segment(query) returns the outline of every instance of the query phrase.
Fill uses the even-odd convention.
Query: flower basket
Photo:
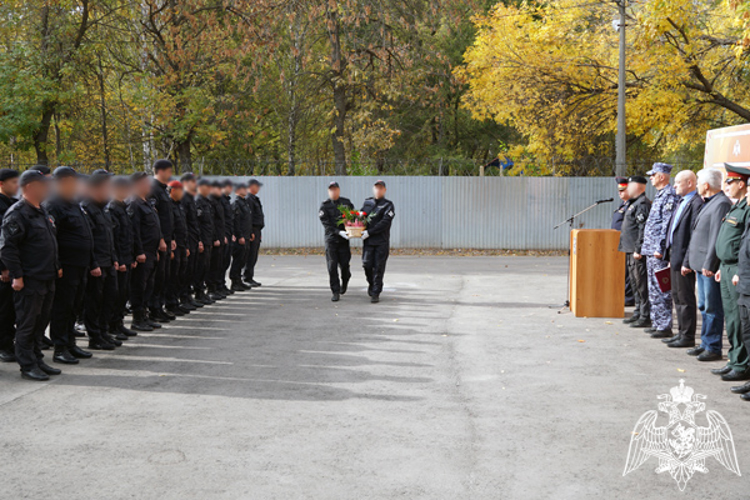
[[[360,226],[349,225],[345,226],[345,230],[349,238],[360,238],[362,237],[362,233],[365,229],[364,226]]]

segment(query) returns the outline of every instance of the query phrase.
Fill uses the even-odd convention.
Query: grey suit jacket
[[[687,267],[698,273],[705,269],[715,273],[718,269],[720,261],[716,255],[715,246],[720,227],[724,217],[731,208],[731,202],[724,192],[720,192],[707,200],[698,215],[687,252],[683,261],[683,266]]]

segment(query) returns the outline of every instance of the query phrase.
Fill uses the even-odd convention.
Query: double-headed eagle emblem
[[[668,415],[669,421],[667,425],[659,427],[655,425],[658,413],[655,409],[644,413],[635,426],[631,439],[628,456],[623,476],[638,468],[651,457],[656,457],[660,461],[655,473],[669,472],[682,492],[695,472],[707,473],[706,459],[713,457],[728,470],[740,476],[734,443],[728,424],[721,414],[712,410],[706,412],[707,426],[698,426],[695,422],[695,415],[705,410],[705,395],[695,394],[692,388],[684,385],[684,380],[679,380],[679,386],[671,388],[670,393],[657,396],[661,401],[657,408]]]

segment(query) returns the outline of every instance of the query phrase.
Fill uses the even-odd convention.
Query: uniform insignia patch
[[[641,223],[645,221],[646,219],[646,217],[642,214],[638,214],[636,217],[637,222],[641,222]]]
[[[323,210],[320,210],[319,213],[319,217],[323,217],[325,213]]]
[[[391,217],[395,216],[394,215],[394,213],[392,210],[388,212],[388,215]]]
[[[9,221],[6,227],[10,235],[14,235],[20,231],[20,227],[16,221]]]
[[[198,208],[197,211],[197,216],[200,217],[202,215],[203,211],[202,209]]]
[[[52,215],[48,215],[48,220],[54,227],[55,225],[55,220],[53,216]]]

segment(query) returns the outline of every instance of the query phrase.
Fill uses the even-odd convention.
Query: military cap
[[[184,182],[189,181],[195,181],[196,177],[194,173],[190,172],[184,174],[180,177],[180,181]]]
[[[248,184],[248,186],[252,186],[256,185],[260,187],[264,185],[259,181],[256,179],[251,179]]]
[[[171,189],[182,189],[183,187],[182,183],[181,182],[177,180],[174,180],[168,183],[168,187]]]
[[[198,186],[211,186],[211,184],[212,184],[210,180],[205,178],[202,178],[197,181]]]
[[[141,171],[140,172],[136,172],[130,176],[131,182],[135,183],[143,179],[148,177],[148,173]]]
[[[167,169],[169,169],[173,168],[173,165],[171,161],[167,159],[159,159],[154,162],[153,167],[153,171],[156,172]]]
[[[733,166],[727,163],[724,164],[727,174],[727,179],[739,179],[747,183],[748,178],[750,178],[750,169],[739,167]]]
[[[71,167],[67,166],[60,166],[55,169],[52,175],[54,179],[59,179],[71,177],[80,177],[77,171]]]
[[[374,184],[375,186],[379,186],[386,187],[386,185],[384,181],[379,179]]]
[[[88,179],[89,184],[94,185],[99,185],[110,180],[113,174],[103,169],[96,169],[91,175]]]
[[[233,188],[234,184],[231,179],[227,178],[221,181],[220,180],[222,187],[223,187],[232,186]]]
[[[127,177],[123,176],[117,176],[113,178],[113,185],[117,187],[128,187],[132,184],[131,180]]]
[[[248,188],[248,185],[246,183],[240,182],[235,185],[235,190],[246,189]]]
[[[628,179],[624,177],[616,177],[616,182],[618,189],[618,191],[622,191],[626,189],[628,183]]]
[[[32,166],[29,170],[37,171],[43,174],[44,175],[49,175],[51,174],[51,170],[48,166],[44,165],[34,165],[36,166]]]
[[[669,164],[660,162],[653,163],[652,169],[646,173],[650,176],[657,173],[663,173],[670,174],[673,168],[673,166]]]
[[[648,180],[643,176],[638,175],[634,175],[634,176],[629,177],[628,182],[631,183],[647,184]]]
[[[340,187],[338,183],[339,182],[333,181],[329,183],[328,188],[329,189],[338,188]]]
[[[8,168],[3,168],[1,169],[0,170],[0,182],[19,177],[20,173],[16,170]]]
[[[41,171],[31,169],[24,172],[20,176],[19,185],[23,187],[34,182],[42,181],[46,183],[47,179]]]
[[[220,188],[222,187],[222,183],[220,181],[216,180],[215,180],[211,182],[211,187]]]

